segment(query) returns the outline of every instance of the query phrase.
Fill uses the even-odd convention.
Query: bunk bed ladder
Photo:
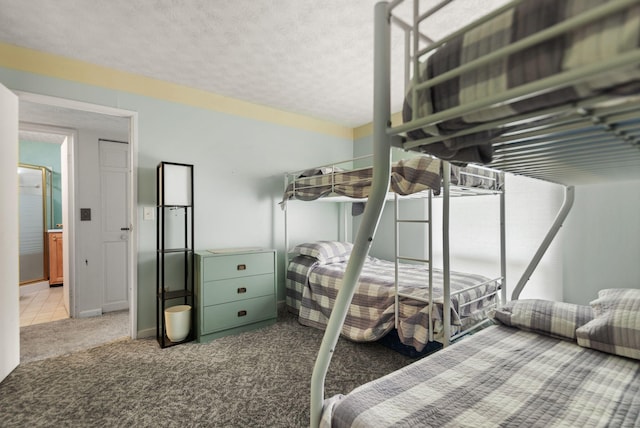
[[[396,331],[399,327],[399,301],[400,297],[405,297],[429,303],[428,309],[429,327],[429,341],[433,341],[433,321],[432,317],[433,307],[433,285],[432,262],[432,191],[429,189],[428,197],[426,218],[420,219],[400,219],[399,198],[397,193],[394,194],[395,245],[395,325]],[[408,261],[412,262],[423,263],[428,266],[428,297],[424,299],[419,299],[414,296],[401,293],[399,289],[399,264],[403,261]],[[400,224],[425,224],[427,227],[426,235],[427,245],[427,251],[426,258],[420,257],[410,257],[400,255]]]

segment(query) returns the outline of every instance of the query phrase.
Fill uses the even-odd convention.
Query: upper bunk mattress
[[[523,50],[519,50],[499,59],[477,67],[426,89],[418,91],[417,108],[413,118],[411,94],[409,90],[403,111],[403,120],[407,122],[459,106],[468,105],[514,88],[566,72],[602,63],[637,50],[640,44],[640,6],[635,2],[619,11],[599,18],[559,36],[548,39]],[[517,6],[449,41],[439,48],[420,65],[422,69],[418,81],[421,83],[476,60],[567,20],[616,0],[526,0]],[[409,137],[416,140],[434,136],[446,136],[475,125],[570,103],[603,94],[626,95],[640,92],[640,67],[636,64],[574,82],[569,86],[537,90],[531,96],[514,100],[508,104],[502,103],[408,132]],[[443,159],[465,162],[490,163],[493,152],[491,139],[505,132],[505,128],[494,128],[421,146],[413,150],[429,153]]]
[[[329,196],[344,196],[356,199],[364,199],[370,195],[373,173],[373,167],[368,167],[348,170],[332,167],[322,167],[305,171],[296,177],[291,177],[291,182],[287,185],[281,205],[290,199],[309,201]],[[442,165],[440,160],[429,156],[416,156],[411,158],[401,160],[393,164],[390,179],[390,190],[402,196],[418,194],[431,189],[434,195],[439,195],[441,190]],[[503,179],[500,173],[494,170],[470,165],[466,167],[451,165],[450,172],[450,184],[454,186],[459,190],[486,190],[499,193],[503,187]]]
[[[283,198],[283,202],[293,198],[306,201],[315,200],[328,195],[337,195],[360,199],[366,198],[370,195],[373,173],[373,169],[369,167],[347,171],[333,168],[328,170],[319,168],[303,173],[287,186]],[[393,165],[390,180],[390,187],[392,191],[402,195],[408,195],[431,189],[438,195],[441,185],[440,171],[441,167],[440,160],[425,156],[421,156],[399,161]]]

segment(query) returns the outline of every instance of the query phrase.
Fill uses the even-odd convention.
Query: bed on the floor
[[[405,426],[410,427],[552,427],[556,426],[593,427],[635,427],[640,423],[640,352],[638,340],[640,336],[640,290],[635,290],[635,300],[621,294],[628,290],[606,290],[595,303],[608,308],[594,319],[591,307],[536,300],[513,301],[495,313],[495,317],[499,324],[483,330],[409,366],[357,388],[345,396],[336,396],[327,400],[322,426],[343,427]],[[635,343],[624,342],[629,326],[624,320],[630,315],[635,318]],[[635,346],[635,350],[629,351],[628,345]],[[600,351],[606,348],[614,353]]]
[[[431,301],[429,297],[429,267],[422,264],[396,263],[368,256],[363,267],[342,331],[342,336],[357,342],[377,341],[387,335],[395,328],[400,342],[421,352],[430,341],[442,340],[443,281],[443,270],[435,268],[430,269],[433,287]],[[286,278],[286,304],[289,311],[297,314],[300,324],[320,329],[325,329],[340,288],[352,247],[348,242],[318,241],[298,245],[292,252],[296,255],[288,263]],[[486,310],[495,307],[499,299],[500,279],[491,279],[481,275],[450,271],[451,333],[453,337],[487,320]],[[396,266],[398,277],[398,287],[396,288]],[[432,328],[433,336],[428,335]],[[396,303],[396,293],[399,297]]]
[[[545,309],[526,309],[527,302],[518,302],[519,295],[563,223],[573,203],[575,185],[640,179],[640,3],[636,0],[514,0],[426,47],[422,40],[429,40],[427,18],[437,19],[438,12],[452,2],[447,0],[424,7],[415,0],[410,25],[394,13],[403,0],[375,4],[373,141],[374,149],[373,183],[360,229],[316,360],[311,385],[311,427],[319,426],[323,409],[336,426],[639,426],[639,384],[640,325],[638,300],[624,291],[610,302],[607,290],[593,302],[593,320],[580,319],[581,309],[560,309],[575,321],[544,315]],[[480,163],[502,171],[565,185],[565,201],[550,229],[512,292],[513,302],[496,311],[496,319],[507,324],[490,327],[405,369],[362,387],[337,400],[324,401],[324,379],[381,214],[388,185],[390,146],[437,156],[445,161]],[[391,26],[399,21],[406,36],[407,96],[401,125],[391,126],[390,101],[391,81]],[[443,180],[449,176],[449,162],[442,162]],[[446,299],[443,303],[444,326],[450,313]]]

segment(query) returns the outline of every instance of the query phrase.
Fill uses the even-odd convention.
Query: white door
[[[0,208],[0,274],[0,381],[7,377],[18,365],[20,360],[20,349],[19,336],[20,332],[19,317],[19,279],[18,252],[19,245],[18,222],[18,177],[17,173],[18,155],[18,97],[0,83]]]
[[[102,211],[101,219],[102,229],[102,281],[103,299],[102,312],[110,312],[129,308],[129,237],[131,225],[129,214],[129,185],[130,181],[129,158],[129,147],[127,143],[100,140],[100,164]]]

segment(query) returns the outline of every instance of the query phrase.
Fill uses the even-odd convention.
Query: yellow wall
[[[0,66],[17,70],[141,95],[189,105],[253,119],[345,138],[353,140],[354,130],[351,128],[297,114],[238,100],[209,92],[88,63],[0,42]]]

